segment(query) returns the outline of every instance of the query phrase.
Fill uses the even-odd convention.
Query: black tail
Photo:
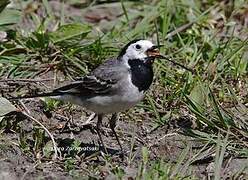
[[[48,93],[36,94],[32,95],[28,95],[16,97],[12,97],[8,98],[8,100],[12,100],[25,99],[31,98],[42,97],[48,97],[57,96],[61,94],[62,93],[54,92],[46,92]]]

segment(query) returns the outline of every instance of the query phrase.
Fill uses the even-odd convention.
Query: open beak
[[[153,46],[147,50],[146,53],[148,57],[156,57],[154,58],[159,57],[161,56],[158,48],[160,47],[158,46]]]

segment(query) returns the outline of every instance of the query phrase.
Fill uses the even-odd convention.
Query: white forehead
[[[148,40],[140,40],[138,41],[132,45],[137,45],[137,44],[141,45],[142,48],[147,49],[152,47],[153,46],[155,45],[150,41]]]

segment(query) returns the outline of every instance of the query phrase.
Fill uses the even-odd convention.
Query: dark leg
[[[97,133],[101,144],[102,145],[105,152],[106,153],[108,153],[106,148],[103,142],[102,136],[101,135],[101,134],[100,130],[101,132],[102,121],[103,115],[98,115],[98,118],[96,128]],[[99,148],[100,150],[100,146],[99,144]]]
[[[117,119],[118,121],[118,115],[119,114],[116,113],[112,114],[112,116],[109,122],[110,126],[111,129],[118,143],[118,144],[120,147],[122,155],[122,159],[124,156],[124,154],[122,146],[120,142],[117,134],[115,130],[116,124]]]
[[[67,117],[62,116],[63,118],[67,118],[66,122],[63,127],[60,131],[61,132],[65,132],[67,128],[70,132],[72,130],[74,126],[76,126],[72,117],[72,116],[67,113],[66,114]]]

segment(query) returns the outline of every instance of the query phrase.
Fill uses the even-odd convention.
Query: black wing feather
[[[12,97],[11,99],[13,100],[27,98],[41,97],[50,96],[56,96],[68,94],[68,95],[72,95],[89,97],[97,95],[105,95],[111,92],[115,94],[115,89],[114,85],[121,79],[123,74],[123,70],[119,68],[118,60],[116,59],[108,59],[110,60],[106,61],[96,69],[89,75],[81,78],[69,84],[53,90],[54,91],[37,94],[24,96],[20,97]]]
[[[62,94],[60,95],[67,94],[74,95],[78,95],[82,94],[84,96],[99,95],[103,95],[110,92],[112,88],[113,84],[117,83],[116,82],[112,80],[105,80],[98,78],[95,76],[86,76],[79,81],[76,81],[70,84],[59,88],[54,90],[53,93],[57,94],[55,95]]]

